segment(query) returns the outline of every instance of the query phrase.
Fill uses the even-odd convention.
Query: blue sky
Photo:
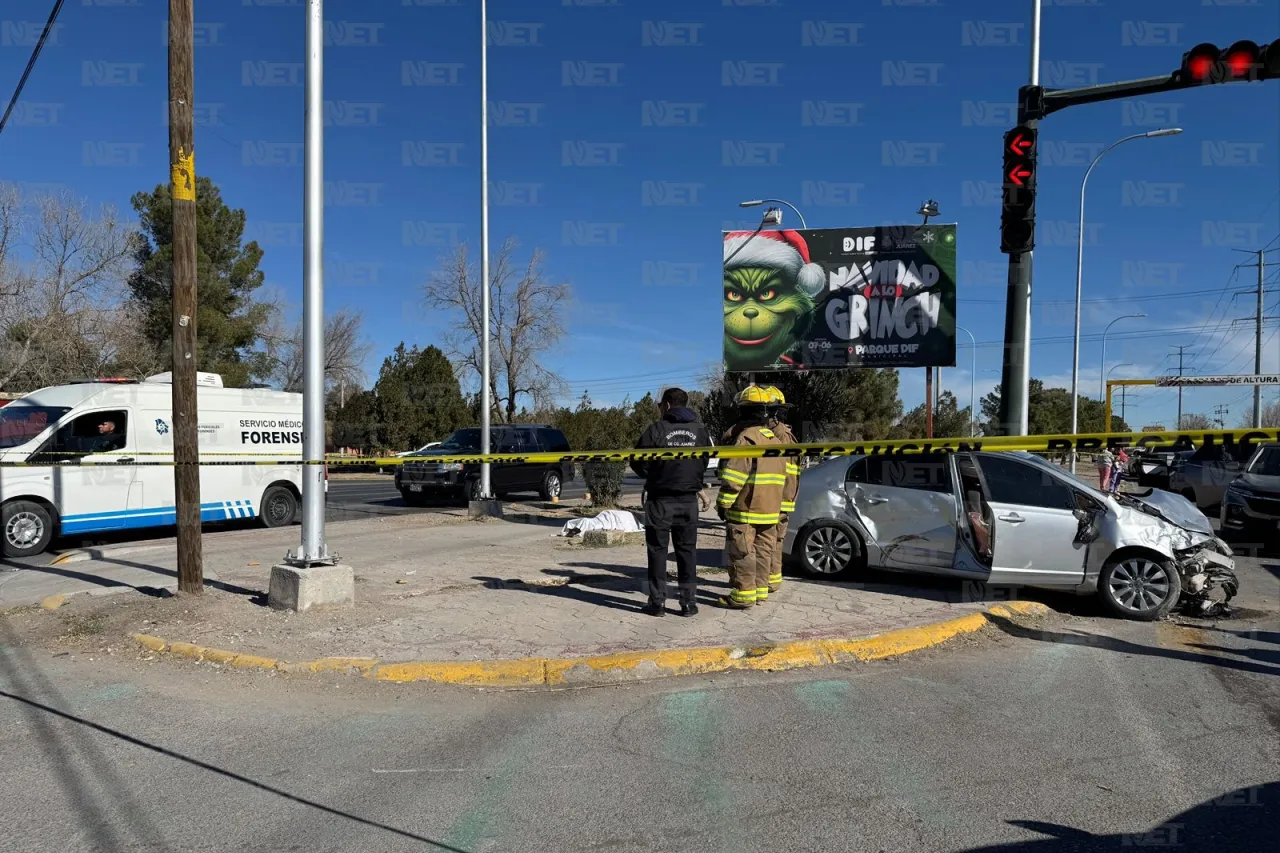
[[[910,222],[922,200],[933,197],[959,229],[958,323],[975,335],[979,396],[999,381],[1006,258],[998,252],[1000,138],[1012,122],[1014,95],[1027,78],[1030,4],[1024,0],[864,0],[490,0],[491,235],[546,250],[548,273],[571,284],[576,300],[570,335],[549,359],[573,399],[587,389],[601,402],[697,380],[721,357],[719,231],[756,225],[759,211],[738,210],[742,198],[781,197],[801,207],[811,228]],[[1069,385],[1078,190],[1087,163],[1105,144],[1158,126],[1180,125],[1182,136],[1133,141],[1109,153],[1090,178],[1085,220],[1083,394],[1098,394],[1102,328],[1122,314],[1147,313],[1114,325],[1106,360],[1115,377],[1156,376],[1173,366],[1171,345],[1187,344],[1189,373],[1251,372],[1252,335],[1231,321],[1252,315],[1254,270],[1231,270],[1251,258],[1232,249],[1280,248],[1280,82],[1223,86],[1070,109],[1042,122],[1032,372],[1053,385]],[[420,285],[455,239],[476,243],[479,224],[479,6],[476,0],[329,0],[326,60],[327,308],[361,307],[376,346],[370,369],[401,339],[423,345],[438,341],[446,319],[420,308]],[[67,0],[55,41],[47,48],[0,143],[0,181],[62,186],[127,211],[129,195],[166,179],[167,166],[164,0]],[[294,0],[197,0],[197,170],[218,182],[228,203],[248,210],[250,236],[264,245],[267,281],[296,306],[301,302],[303,4]],[[1196,43],[1280,37],[1278,0],[1045,0],[1041,83],[1063,87],[1164,74]],[[6,97],[50,8],[49,0],[6,0],[0,19],[0,83]],[[1129,422],[1173,424],[1177,393],[1145,389],[1130,395]],[[1225,403],[1232,424],[1247,412],[1247,389],[1186,391],[1185,410],[1209,412]],[[972,350],[961,333],[957,368],[943,370],[944,384],[967,404]],[[923,370],[904,371],[901,390],[908,408],[923,397]],[[1280,332],[1267,328],[1264,369],[1280,371]],[[1279,267],[1270,270],[1269,314],[1280,315]]]

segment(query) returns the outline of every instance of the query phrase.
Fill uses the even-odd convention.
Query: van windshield
[[[456,431],[451,435],[435,449],[449,449],[480,450],[481,431],[477,428],[468,428]]]
[[[41,434],[47,427],[59,421],[71,409],[64,407],[45,407],[26,405],[14,402],[0,409],[0,448],[10,448],[22,445]]]

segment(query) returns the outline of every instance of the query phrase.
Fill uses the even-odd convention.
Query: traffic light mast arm
[[[1026,86],[1020,91],[1019,106],[1019,122],[1041,119],[1050,114],[1069,107],[1084,104],[1177,90],[1186,87],[1175,74],[1068,89],[1040,89],[1036,92],[1037,87]]]

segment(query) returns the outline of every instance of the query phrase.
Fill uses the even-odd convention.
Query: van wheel
[[[1107,608],[1115,615],[1136,621],[1154,621],[1167,615],[1181,596],[1181,577],[1176,567],[1169,560],[1143,554],[1131,554],[1108,562],[1101,572],[1098,584],[1099,594]]]
[[[277,485],[269,487],[263,496],[260,514],[264,526],[272,528],[289,526],[293,524],[298,513],[298,501],[292,491],[285,487]]]
[[[547,471],[544,475],[540,491],[540,495],[543,500],[551,500],[559,498],[562,488],[561,474],[556,471]]]
[[[15,501],[4,506],[1,516],[3,531],[3,554],[7,557],[24,557],[36,555],[44,552],[53,538],[54,524],[49,511],[39,504],[27,501]]]

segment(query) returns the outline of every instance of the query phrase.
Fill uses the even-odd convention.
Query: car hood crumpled
[[[1153,489],[1144,494],[1127,494],[1119,496],[1125,500],[1130,500],[1145,506],[1170,523],[1182,529],[1212,537],[1214,533],[1212,526],[1206,516],[1191,502],[1183,496],[1167,491]]]

